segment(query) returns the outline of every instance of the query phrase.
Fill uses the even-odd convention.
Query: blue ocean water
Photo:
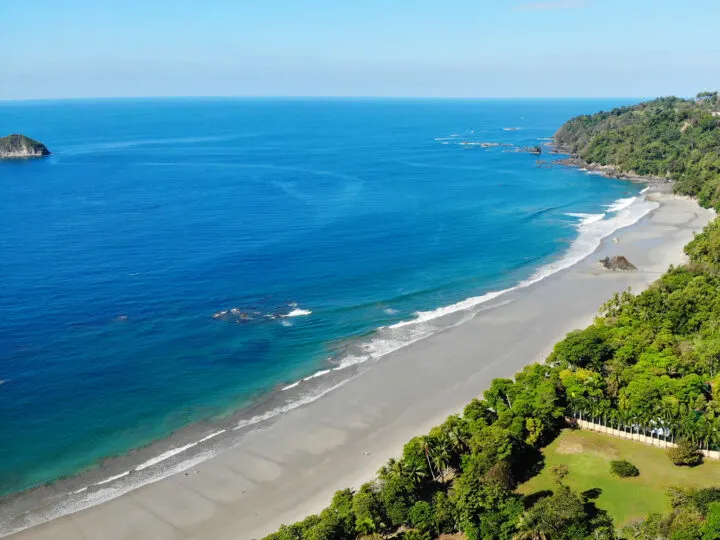
[[[228,413],[324,368],[375,359],[421,335],[408,326],[408,333],[378,334],[378,327],[405,328],[402,323],[475,306],[477,302],[457,303],[505,289],[588,253],[598,237],[592,226],[626,208],[640,187],[559,166],[542,166],[535,155],[513,151],[518,147],[541,144],[569,117],[630,103],[624,100],[389,100],[170,99],[1,102],[0,125],[5,132],[22,132],[47,144],[54,155],[44,159],[0,162],[0,252],[2,256],[0,307],[0,494],[8,494],[71,474],[165,436],[191,422]],[[505,145],[482,148],[483,141]]]

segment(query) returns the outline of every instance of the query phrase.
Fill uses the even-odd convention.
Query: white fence
[[[668,441],[663,438],[653,437],[649,437],[635,431],[630,432],[613,428],[608,426],[576,418],[569,417],[567,419],[570,424],[586,430],[602,433],[619,438],[630,440],[662,448],[668,448],[676,446],[673,442]],[[720,459],[720,451],[710,450],[699,450],[705,457],[713,459]]]

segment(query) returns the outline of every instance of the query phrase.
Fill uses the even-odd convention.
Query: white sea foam
[[[246,420],[240,421],[234,430],[238,430],[246,427],[260,423],[280,415],[312,402],[322,397],[332,391],[342,386],[348,382],[349,378],[333,386],[326,388],[314,393],[310,393],[303,396],[296,400]]]
[[[204,437],[197,442],[201,443],[216,437],[227,431],[226,429],[223,429],[218,431]]]
[[[199,444],[215,437],[225,432],[227,430],[223,429],[207,436],[195,442],[184,445],[167,451],[142,463],[133,470],[140,471],[149,467],[157,464],[198,445]]]
[[[316,372],[309,376],[299,380],[293,383],[282,388],[282,391],[284,391],[297,387],[300,383],[309,381],[316,378],[321,377],[331,372],[331,369],[325,369]]]
[[[657,203],[648,201],[643,198],[633,197],[625,199],[620,199],[607,207],[607,211],[601,219],[599,214],[594,215],[590,214],[574,215],[583,217],[577,227],[579,233],[562,258],[541,268],[529,279],[517,286],[521,287],[531,285],[561,270],[568,268],[582,260],[594,252],[600,245],[603,239],[609,236],[618,230],[634,224],[660,205]],[[607,214],[613,214],[610,218]]]
[[[581,225],[589,225],[596,222],[601,221],[606,215],[605,213],[601,214],[572,213],[564,214],[570,217],[573,217],[581,219]]]
[[[399,311],[399,310],[392,308],[387,308],[383,310],[386,314],[391,315],[397,314]]]
[[[608,212],[618,212],[627,208],[639,199],[636,197],[631,197],[627,198],[619,199],[611,204],[606,206]]]
[[[295,308],[283,317],[289,317],[306,316],[312,314],[312,311],[304,309],[296,308]]]
[[[415,313],[416,318],[411,320],[399,322],[389,327],[395,329],[404,327],[427,321],[453,313],[471,308],[489,301],[507,292],[512,289],[507,289],[499,291],[490,292],[480,296],[472,297],[456,303],[429,311],[420,311]]]
[[[439,330],[457,326],[467,321],[484,308],[478,309],[472,312],[459,306],[464,302],[452,305],[437,309],[437,315],[433,316],[434,312],[419,312],[415,315],[422,314],[420,318],[400,322],[393,325],[379,328],[375,337],[361,346],[361,353],[350,354],[342,358],[339,365],[332,370],[340,370],[372,360],[376,360],[435,334]],[[441,325],[434,324],[433,320],[456,311],[460,312],[464,309],[466,313],[449,324],[445,323]],[[506,291],[489,295],[468,300],[475,302],[475,306],[491,300]],[[489,308],[510,303],[511,299],[487,307]]]
[[[618,200],[607,206],[607,212],[600,214],[572,213],[567,215],[578,218],[578,236],[561,258],[540,268],[529,278],[513,287],[498,291],[494,291],[433,310],[415,312],[415,318],[378,329],[383,338],[372,340],[364,346],[363,354],[348,356],[341,361],[340,367],[356,364],[381,357],[427,337],[440,328],[430,324],[433,320],[462,311],[468,312],[468,316],[460,322],[474,316],[474,308],[491,301],[508,292],[527,287],[551,275],[574,265],[594,252],[600,245],[601,241],[619,229],[632,225],[659,205],[638,197],[633,197]],[[396,337],[393,332],[401,329],[404,332]],[[386,335],[389,330],[391,335]]]
[[[303,379],[305,381],[307,381],[315,378],[320,377],[330,372],[330,369],[324,369],[326,370],[321,370]]]
[[[3,528],[0,534],[7,535],[16,533],[36,525],[98,505],[123,495],[129,492],[167,477],[187,470],[211,458],[215,454],[203,453],[189,460],[177,464],[169,468],[138,479],[137,482],[122,484],[93,491],[83,488],[72,493],[75,497],[67,496],[57,505],[33,519],[25,521],[22,525],[9,530]]]
[[[159,455],[144,462],[135,468],[135,471],[140,471],[154,465],[166,460],[191,448],[197,446],[198,442],[194,442],[186,445],[169,450]]]
[[[102,481],[95,483],[96,486],[107,484],[112,482],[118,479],[128,476],[131,472],[129,470],[122,473],[108,478]]]

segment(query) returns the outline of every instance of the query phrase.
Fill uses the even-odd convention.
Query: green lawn
[[[564,430],[556,440],[543,450],[545,458],[545,467],[541,473],[519,487],[518,491],[526,496],[542,490],[552,490],[554,485],[549,473],[549,467],[560,464],[567,464],[570,472],[564,483],[580,492],[597,488],[603,491],[596,501],[597,506],[609,512],[618,528],[636,519],[640,519],[653,512],[665,512],[670,509],[666,489],[670,486],[692,486],[701,487],[720,486],[720,461],[708,461],[699,467],[691,468],[673,466],[663,449],[588,431]],[[622,479],[610,474],[610,460],[624,459],[634,464],[640,471],[639,477]]]

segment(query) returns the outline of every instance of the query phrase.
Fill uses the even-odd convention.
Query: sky
[[[0,99],[180,96],[371,96],[394,97],[651,97],[661,95],[691,96],[702,90],[720,89],[720,0],[198,0],[35,0],[28,2],[0,1],[0,95]]]

